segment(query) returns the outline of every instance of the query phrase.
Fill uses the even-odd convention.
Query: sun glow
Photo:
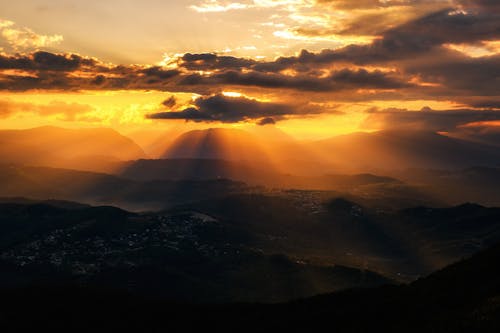
[[[226,91],[222,92],[223,95],[227,97],[232,97],[236,98],[244,96],[243,95],[242,93],[230,91]]]

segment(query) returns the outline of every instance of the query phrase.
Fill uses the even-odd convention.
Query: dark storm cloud
[[[186,68],[190,70],[211,70],[220,68],[231,69],[247,68],[257,63],[255,60],[240,58],[229,56],[219,56],[215,54],[211,53],[194,54],[188,53],[183,55],[179,62],[179,65]]]
[[[168,79],[178,75],[179,71],[174,69],[168,70],[162,69],[161,67],[155,66],[154,67],[150,67],[142,70],[140,72],[150,77],[155,77],[159,79]]]
[[[106,78],[104,75],[99,74],[99,75],[96,76],[91,82],[91,84],[97,85],[101,85],[105,82]]]
[[[38,70],[63,71],[73,71],[85,66],[96,66],[97,64],[96,60],[89,58],[84,58],[75,54],[56,54],[42,51],[38,51],[30,55],[16,55],[14,56],[0,55],[0,69]]]
[[[265,117],[267,118],[260,119],[257,123],[258,125],[263,126],[268,125],[272,125],[276,124],[276,120],[274,118],[270,117]]]
[[[170,96],[170,97],[162,102],[162,105],[168,108],[172,108],[177,104],[177,100],[176,100],[175,96]]]
[[[481,100],[477,100],[467,103],[468,104],[474,107],[488,109],[499,109],[500,111],[500,98],[496,98],[498,99],[489,99],[491,100],[485,99]]]
[[[303,50],[299,56],[280,58],[273,62],[255,66],[263,70],[277,71],[299,65],[318,66],[327,65],[337,62],[348,62],[360,65],[377,64],[411,59],[424,55],[445,44],[454,43],[475,43],[486,40],[500,39],[500,15],[489,12],[467,13],[455,12],[451,9],[446,9],[431,14],[386,31],[381,38],[368,45],[352,45],[336,50],[324,50],[318,53],[313,53]]]
[[[259,119],[268,123],[270,122],[264,118],[274,118],[273,121],[279,118],[296,115],[317,114],[325,111],[306,104],[302,105],[294,105],[278,103],[262,102],[252,99],[244,97],[229,97],[218,94],[216,95],[200,97],[194,101],[193,106],[180,111],[161,112],[148,115],[149,119],[178,119],[189,120],[197,122],[220,122],[231,123],[243,121]]]
[[[379,71],[369,71],[362,69],[356,70],[344,69],[335,72],[325,77],[318,77],[314,75],[286,75],[275,73],[264,73],[256,71],[244,72],[230,70],[208,76],[204,76],[197,74],[193,74],[185,77],[178,83],[181,85],[230,85],[251,86],[267,88],[296,89],[298,90],[323,92],[328,91],[339,91],[347,89],[358,89],[362,88],[383,89],[396,89],[412,86],[400,78],[394,73],[386,73]]]
[[[429,108],[424,108],[419,111],[413,111],[402,109],[389,109],[381,110],[371,109],[367,111],[369,115],[362,125],[367,128],[380,129],[402,129],[406,128],[415,129],[423,129],[437,131],[450,131],[464,125],[475,122],[494,121],[500,120],[500,111],[486,110],[474,110],[466,109],[456,110],[436,111]]]
[[[477,8],[483,10],[493,11],[500,12],[500,2],[497,0],[457,0],[456,2],[466,7],[467,8],[473,8],[471,9]]]
[[[156,66],[149,67],[139,66],[115,66],[102,63],[95,59],[83,57],[75,54],[59,54],[39,51],[29,54],[22,54],[10,55],[0,54],[0,90],[22,91],[34,89],[59,90],[105,89],[147,89],[164,90],[169,81],[180,74],[179,70],[171,69],[166,69]]]
[[[500,95],[500,55],[495,56],[475,58],[464,57],[450,57],[445,61],[441,60],[435,61],[429,60],[407,65],[407,72],[418,75],[424,80],[430,82],[439,83],[455,93],[458,97],[465,95],[497,96]]]

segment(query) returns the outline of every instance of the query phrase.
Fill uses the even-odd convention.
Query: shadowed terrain
[[[68,288],[22,289],[1,293],[4,301],[0,307],[0,326],[6,329],[26,330],[30,328],[45,328],[53,330],[92,331],[104,332],[110,329],[128,331],[139,330],[149,332],[167,329],[185,330],[202,329],[214,329],[225,332],[241,331],[248,332],[305,329],[321,329],[327,326],[338,332],[363,332],[382,329],[387,332],[417,332],[428,331],[451,332],[497,332],[500,327],[499,317],[500,311],[499,295],[500,291],[498,261],[500,257],[500,247],[497,245],[466,260],[459,262],[418,281],[407,285],[352,290],[276,305],[243,304],[221,305],[195,305],[175,304],[132,296],[125,293],[116,293],[94,289]],[[31,321],[21,320],[28,315]],[[59,320],[47,320],[55,316]]]

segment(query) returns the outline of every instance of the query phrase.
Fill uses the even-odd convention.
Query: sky
[[[220,1],[212,0],[175,1],[147,0],[89,0],[13,1],[0,0],[0,128],[26,128],[47,125],[67,127],[111,127],[123,132],[185,128],[275,126],[300,139],[321,138],[353,132],[386,129],[425,129],[444,132],[477,125],[498,127],[500,118],[500,3],[496,0],[261,0]]]

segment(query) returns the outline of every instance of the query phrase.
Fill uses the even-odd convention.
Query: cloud
[[[144,74],[149,77],[160,79],[169,79],[178,75],[180,73],[176,70],[174,69],[164,69],[158,66],[152,66],[154,67],[149,67],[141,70],[140,72]]]
[[[356,9],[374,9],[405,6],[403,7],[410,7],[428,4],[433,4],[446,3],[449,1],[437,0],[394,0],[390,1],[378,0],[358,0],[354,1],[350,0],[317,0],[317,4],[329,5],[337,9],[351,10]]]
[[[75,91],[80,90],[112,90],[133,89],[196,93],[203,96],[217,95],[232,88],[250,95],[266,94],[281,100],[296,100],[300,103],[313,97],[319,100],[354,102],[388,100],[445,100],[473,107],[495,109],[500,103],[500,55],[494,47],[487,55],[472,56],[449,45],[496,45],[495,41],[500,40],[500,17],[494,2],[485,0],[469,1],[414,1],[322,1],[313,3],[317,6],[355,6],[357,11],[370,11],[374,8],[426,7],[438,9],[382,31],[379,37],[369,44],[357,44],[314,52],[303,50],[297,55],[267,61],[209,53],[187,53],[169,62],[169,66],[111,65],[92,58],[74,54],[51,53],[42,51],[12,55],[0,54],[0,90],[20,91],[38,89]],[[200,112],[200,107],[195,106],[180,115],[171,114],[167,116],[205,120],[212,120],[213,113]],[[260,0],[241,2],[251,6],[275,6],[278,2]],[[280,6],[308,6],[304,1],[280,1]],[[228,2],[209,1],[208,4],[228,4]],[[176,105],[171,100],[166,106],[173,109]],[[449,7],[442,9],[443,4]]]
[[[222,3],[218,1],[207,1],[197,5],[191,5],[190,8],[195,11],[201,13],[207,13],[224,12],[232,10],[245,9],[249,7],[249,4],[240,3],[238,2],[234,2]]]
[[[310,1],[304,0],[242,0],[238,2],[225,1],[211,0],[205,0],[198,4],[189,6],[189,8],[197,12],[202,13],[212,13],[225,12],[233,10],[253,9],[268,8],[283,7],[310,6]]]
[[[265,117],[267,118],[263,118],[258,121],[257,124],[261,126],[269,125],[273,125],[277,123],[276,122],[274,118],[270,117]]]
[[[97,60],[90,58],[85,58],[75,54],[58,54],[42,51],[38,51],[27,55],[22,55],[18,54],[11,56],[5,55],[0,55],[0,69],[38,70],[59,71],[72,71],[86,67],[90,67],[97,66]]]
[[[456,2],[461,5],[462,5],[466,8],[474,9],[487,10],[487,11],[499,13],[500,11],[500,3],[496,0],[457,0]]]
[[[407,80],[396,72],[360,69],[344,69],[328,72],[305,71],[291,75],[269,71],[272,66],[252,60],[221,56],[214,54],[185,54],[180,61],[180,66],[186,66],[184,70],[159,67],[160,66],[144,67],[134,65],[128,66],[115,66],[103,63],[96,59],[73,54],[58,54],[42,51],[21,55],[0,55],[0,70],[13,70],[18,71],[5,74],[0,73],[0,89],[9,90],[50,89],[78,90],[146,89],[165,91],[191,91],[203,94],[211,90],[221,90],[226,86],[244,86],[275,89],[289,89],[305,91],[328,92],[356,89],[399,89],[412,86]],[[277,64],[285,63],[278,60]]]
[[[327,111],[305,104],[293,105],[289,104],[268,102],[263,102],[253,99],[245,97],[231,97],[219,94],[215,95],[198,97],[194,102],[194,105],[179,111],[158,112],[147,116],[151,119],[181,119],[189,121],[202,122],[218,122],[231,123],[254,120],[259,120],[259,123],[270,123],[270,118],[274,121],[289,116],[315,114],[321,113]]]
[[[274,70],[281,70],[295,66],[328,66],[334,63],[343,63],[347,62],[359,65],[379,64],[406,60],[425,55],[448,43],[472,43],[487,40],[500,40],[500,18],[498,14],[488,12],[468,13],[456,12],[451,9],[444,9],[433,13],[385,31],[383,35],[368,45],[351,45],[335,50],[326,49],[318,53],[313,53],[303,50],[299,56],[277,58],[276,61],[266,64],[262,67]],[[446,55],[443,50],[441,55]]]
[[[177,101],[175,97],[176,96],[170,96],[170,97],[162,102],[162,105],[168,108],[172,108],[177,105]]]
[[[264,73],[256,71],[243,72],[239,71],[229,70],[207,76],[197,74],[193,74],[185,77],[178,83],[181,85],[202,85],[209,86],[213,85],[248,86],[278,89],[292,89],[304,91],[314,91],[318,92],[337,91],[352,89],[370,88],[371,89],[394,89],[412,86],[411,84],[398,77],[396,73],[386,73],[376,70],[375,71],[343,69],[344,70],[335,71],[324,77],[319,77],[316,75],[286,75],[275,73]]]
[[[76,91],[83,90],[153,89],[158,90],[165,90],[171,80],[181,73],[175,69],[167,69],[156,66],[120,65],[116,66],[104,63],[94,58],[86,57],[75,54],[54,53],[43,51],[38,51],[33,53],[12,55],[0,54],[0,90],[22,91],[35,89]]]
[[[41,35],[34,32],[28,28],[22,28],[16,27],[14,22],[0,19],[0,34],[11,49],[15,51],[19,51],[31,49],[38,49],[44,47],[56,45],[63,41],[63,36],[58,34],[50,35]]]
[[[72,103],[68,103],[60,101],[53,101],[47,104],[37,104],[31,103],[13,102],[9,100],[0,100],[0,118],[7,118],[19,113],[29,113],[41,116],[45,116],[58,115],[60,120],[67,121],[85,120],[81,116],[94,111],[94,108],[86,104]]]
[[[474,110],[468,109],[435,111],[429,108],[424,108],[419,111],[414,111],[403,109],[386,109],[382,110],[372,109],[368,109],[368,116],[363,123],[363,127],[369,129],[403,129],[439,131],[451,131],[467,124],[477,122],[496,121],[500,120],[500,111],[486,110]]]
[[[210,70],[223,68],[226,69],[235,69],[248,68],[257,63],[255,60],[240,58],[229,56],[219,56],[213,53],[205,53],[197,54],[185,53],[180,59],[179,64],[180,66],[190,70]]]

